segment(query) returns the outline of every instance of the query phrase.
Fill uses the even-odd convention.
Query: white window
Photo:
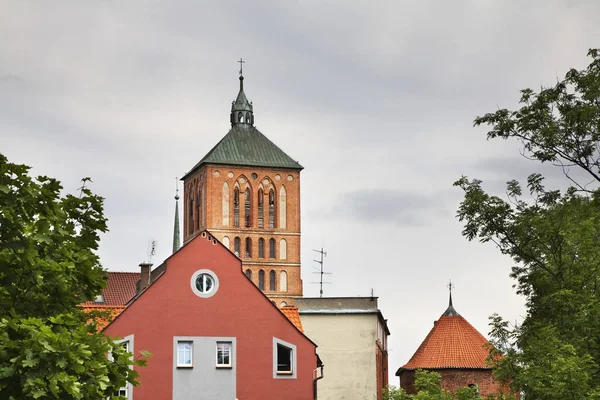
[[[133,345],[132,340],[133,342],[133,336],[128,336],[129,340],[127,339],[117,342],[126,352],[131,352],[132,350]],[[125,398],[130,399],[130,391],[129,386],[131,385],[127,382],[126,386],[121,388],[117,391],[116,396],[121,396]],[[109,354],[109,358],[113,359],[112,358],[112,354]]]
[[[273,377],[276,379],[296,379],[297,376],[296,371],[297,364],[296,355],[296,346],[292,344],[276,338],[274,336],[273,341]]]
[[[216,366],[221,368],[225,367],[228,368],[232,366],[231,361],[231,352],[232,342],[217,342],[217,355]]]
[[[196,295],[202,298],[207,298],[213,296],[217,292],[219,285],[219,281],[215,273],[207,269],[197,270],[194,274],[192,274],[190,282],[191,288]]]
[[[192,342],[186,341],[181,341],[177,343],[177,367],[188,367],[188,368],[193,366],[192,362],[193,358],[193,349]]]

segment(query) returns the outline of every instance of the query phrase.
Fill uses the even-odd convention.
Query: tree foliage
[[[95,252],[98,248],[100,233],[108,231],[103,213],[103,199],[95,195],[84,185],[78,195],[61,195],[62,187],[57,180],[44,176],[33,178],[29,176],[29,167],[8,162],[7,158],[0,153],[0,399],[102,399],[113,395],[128,382],[135,384],[136,373],[130,368],[134,362],[127,353],[110,338],[97,332],[95,324],[77,304],[95,297],[104,286],[106,277]],[[136,364],[143,365],[143,360],[137,360]]]
[[[564,174],[567,189],[546,188],[542,174],[534,173],[527,178],[525,194],[520,183],[514,180],[507,183],[506,199],[486,193],[480,180],[463,177],[454,184],[464,191],[465,196],[458,209],[458,217],[464,224],[463,235],[470,240],[495,243],[499,250],[514,260],[511,274],[518,292],[526,298],[527,315],[519,326],[512,326],[498,315],[491,316],[493,350],[490,358],[496,365],[497,376],[510,384],[514,391],[523,394],[526,399],[592,399],[600,397],[600,197],[600,52],[590,49],[591,64],[582,71],[571,69],[561,82],[536,92],[530,89],[521,90],[521,108],[515,111],[502,109],[475,119],[475,125],[489,125],[488,138],[518,139],[522,144],[524,155],[529,159],[558,166]]]

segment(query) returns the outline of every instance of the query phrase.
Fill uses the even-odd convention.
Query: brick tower
[[[241,259],[244,272],[277,306],[292,305],[294,296],[302,296],[300,253],[300,173],[303,167],[284,152],[254,127],[253,105],[247,99],[243,89],[244,78],[240,70],[240,88],[237,98],[232,104],[230,117],[231,129],[182,179],[184,183],[183,236],[184,243],[206,228]]]

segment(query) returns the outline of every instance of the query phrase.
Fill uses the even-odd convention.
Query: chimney
[[[139,265],[141,274],[140,275],[140,283],[139,292],[143,291],[146,288],[150,285],[151,277],[151,268],[152,264],[147,262],[144,262]]]

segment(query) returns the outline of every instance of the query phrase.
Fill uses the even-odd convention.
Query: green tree
[[[547,189],[542,174],[535,173],[528,176],[525,195],[518,181],[507,182],[507,197],[503,199],[484,192],[481,181],[462,178],[454,184],[464,191],[465,196],[458,209],[458,217],[464,224],[463,235],[468,239],[494,243],[502,253],[511,257],[515,261],[510,274],[515,280],[518,293],[525,296],[527,312],[520,326],[512,326],[498,315],[491,316],[491,361],[495,364],[497,376],[511,385],[514,392],[523,394],[526,400],[599,399],[600,392],[600,226],[600,52],[590,49],[591,64],[584,70],[571,69],[562,81],[536,92],[530,89],[521,90],[521,107],[515,111],[502,109],[475,119],[475,125],[489,125],[488,138],[517,139],[523,144],[523,155],[532,160],[551,164],[561,169],[565,177],[563,188]]]
[[[106,220],[103,214],[103,199],[95,195],[84,185],[78,196],[61,194],[62,187],[57,180],[43,176],[33,178],[29,176],[29,167],[11,163],[0,153],[0,399],[102,399],[113,395],[128,382],[135,384],[137,375],[132,369],[131,354],[127,353],[110,338],[98,332],[94,322],[77,305],[86,300],[94,298],[104,286],[106,277],[95,252],[98,248],[99,234],[107,231]],[[135,364],[143,365],[144,361],[140,359]]]
[[[478,395],[477,387],[469,387],[459,388],[452,392],[441,389],[441,375],[435,371],[417,370],[415,373],[415,387],[417,394],[408,394],[403,390],[392,386],[384,389],[384,393],[383,400],[484,400]],[[502,395],[497,396],[490,396],[486,399],[504,400]]]

